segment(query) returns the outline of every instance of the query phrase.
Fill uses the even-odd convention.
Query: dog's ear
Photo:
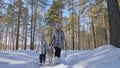
[[[51,46],[52,49],[55,47]]]
[[[53,47],[51,46],[47,47],[50,49]]]
[[[48,46],[48,49],[50,49],[50,46]]]

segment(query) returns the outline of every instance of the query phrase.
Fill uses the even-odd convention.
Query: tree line
[[[62,25],[62,29],[64,30],[66,39],[65,46],[64,50],[65,49],[81,50],[88,49],[93,49],[100,46],[108,44],[112,44],[117,46],[118,48],[119,46],[119,31],[120,13],[119,8],[120,4],[120,0],[73,0],[53,0],[51,5],[49,4],[49,0],[4,0],[0,0],[0,49],[3,50],[15,50],[24,49],[24,50],[28,49],[32,50],[36,49],[37,45],[40,45],[41,35],[44,34],[46,35],[46,38],[48,42],[49,43],[51,35],[54,30],[54,27],[56,22],[60,22]],[[66,10],[68,14],[66,16],[65,13]]]

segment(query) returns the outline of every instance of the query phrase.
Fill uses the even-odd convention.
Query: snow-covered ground
[[[46,65],[41,67],[39,64],[38,53],[35,52],[37,51],[28,51],[30,50],[24,51],[0,51],[0,68],[120,68],[120,49],[118,48],[116,48],[110,45],[104,45],[106,46],[102,46],[93,50],[76,50],[62,51],[62,56],[60,60],[61,62],[60,64],[49,66],[48,64],[47,66],[48,62],[48,58],[46,62]]]

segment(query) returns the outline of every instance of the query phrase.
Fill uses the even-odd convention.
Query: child
[[[38,46],[37,53],[39,50],[40,55],[39,53],[39,57],[41,65],[44,64],[45,64],[46,57],[46,53],[48,49],[48,45],[44,35],[42,35],[41,41],[41,45]]]

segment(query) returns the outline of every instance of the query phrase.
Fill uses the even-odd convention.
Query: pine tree
[[[118,2],[118,0],[107,0],[108,13],[109,19],[110,35],[110,44],[116,46],[116,47],[120,47],[120,28],[119,30],[120,24],[120,12]]]
[[[19,0],[18,3],[18,8],[19,6],[18,13],[18,20],[17,31],[16,44],[16,50],[18,50],[19,46],[18,41],[19,43],[19,34],[20,30],[19,32],[20,28],[20,23],[21,11],[22,0]]]

